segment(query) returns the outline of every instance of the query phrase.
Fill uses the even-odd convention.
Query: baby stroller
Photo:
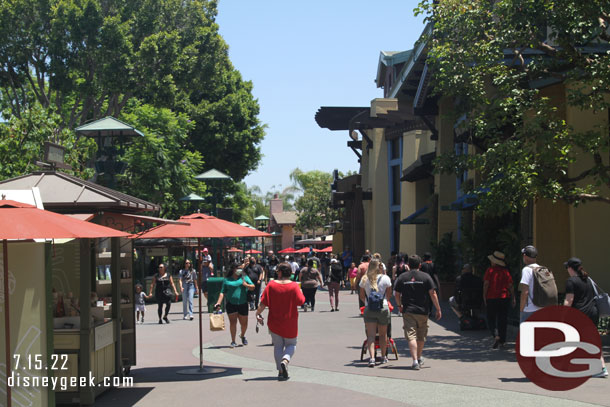
[[[396,360],[398,360],[398,353],[397,348],[394,341],[391,336],[391,317],[387,329],[387,350],[386,354],[389,356],[392,352],[394,355]],[[367,352],[368,348],[368,342],[366,338],[362,345],[361,349],[361,353],[360,360],[362,361],[364,360],[364,356]],[[374,358],[378,357],[377,356],[377,349],[380,349],[379,336],[378,333],[375,338]],[[390,315],[393,308],[389,302],[388,305],[390,308]],[[365,307],[360,308],[362,315]],[[366,334],[366,327],[365,329],[365,336]]]

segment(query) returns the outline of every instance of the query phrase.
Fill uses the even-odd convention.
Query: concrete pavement
[[[278,382],[270,338],[265,327],[256,335],[254,328],[255,320],[252,312],[247,337],[250,345],[231,349],[228,329],[222,332],[209,332],[207,313],[203,317],[204,365],[219,368],[215,374],[200,376],[179,375],[178,371],[198,366],[199,357],[197,317],[194,321],[182,321],[181,303],[173,304],[169,324],[157,325],[156,305],[147,305],[147,323],[137,326],[138,361],[131,371],[135,384],[134,388],[113,389],[99,397],[96,406],[161,406],[200,403],[216,406],[268,406],[285,400],[292,406],[323,406],[340,403],[356,407],[370,405],[383,399],[384,406],[470,405],[475,404],[500,405],[575,406],[587,404],[610,405],[610,379],[591,379],[577,389],[564,392],[552,392],[539,388],[525,379],[516,362],[513,342],[505,350],[491,350],[491,338],[486,331],[459,332],[457,319],[447,307],[440,322],[431,322],[429,336],[424,353],[426,364],[419,372],[410,370],[411,361],[402,330],[402,319],[398,316],[392,317],[392,333],[399,350],[399,359],[371,369],[359,360],[364,336],[363,322],[358,313],[357,296],[341,291],[340,311],[331,313],[327,291],[318,291],[315,312],[300,313],[298,342],[295,356],[289,367],[290,381]]]

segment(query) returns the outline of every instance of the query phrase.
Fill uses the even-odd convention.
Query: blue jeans
[[[527,320],[534,312],[527,312],[523,311],[521,312],[520,313],[520,323],[521,323]]]
[[[193,301],[195,290],[194,284],[190,283],[183,286],[183,313],[184,317],[193,315]]]
[[[285,338],[270,331],[274,348],[274,356],[276,364],[278,370],[280,370],[280,365],[283,359],[290,361],[296,349],[297,338]]]

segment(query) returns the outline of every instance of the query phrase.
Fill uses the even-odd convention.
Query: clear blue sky
[[[357,157],[347,145],[348,137],[347,131],[332,131],[320,128],[313,118],[319,106],[369,106],[372,99],[384,96],[374,83],[380,51],[403,51],[411,48],[423,30],[423,17],[414,17],[413,9],[418,2],[405,0],[324,0],[295,1],[277,0],[220,0],[217,20],[221,34],[229,46],[230,59],[245,79],[253,82],[253,93],[261,106],[260,121],[268,126],[261,149],[264,156],[258,168],[244,179],[248,186],[258,185],[264,193],[275,187],[279,189],[290,185],[289,174],[296,167],[306,171],[317,169],[329,172],[336,168],[344,172],[359,169]]]

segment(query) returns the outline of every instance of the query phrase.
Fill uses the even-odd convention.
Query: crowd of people
[[[220,308],[224,300],[229,321],[232,348],[236,347],[237,324],[240,324],[240,339],[243,346],[247,345],[248,313],[255,310],[258,324],[264,324],[263,310],[268,309],[267,323],[274,348],[274,354],[280,380],[288,380],[288,365],[295,352],[298,332],[298,306],[303,312],[315,311],[317,289],[327,286],[331,312],[339,312],[339,294],[342,288],[358,296],[360,310],[364,321],[369,358],[367,363],[369,367],[387,363],[388,335],[393,310],[402,316],[404,334],[412,360],[411,369],[418,370],[425,364],[423,352],[428,333],[428,321],[431,316],[440,321],[442,314],[439,302],[441,285],[431,255],[425,252],[423,256],[392,254],[386,264],[378,253],[372,254],[367,250],[359,261],[355,260],[349,247],[339,255],[331,255],[318,258],[313,252],[296,260],[293,256],[279,257],[270,251],[265,258],[246,257],[241,263],[231,263],[214,308]],[[461,321],[475,318],[478,311],[486,310],[486,326],[492,335],[491,348],[502,349],[506,344],[509,309],[519,304],[520,322],[524,321],[537,310],[549,305],[557,305],[557,291],[552,274],[546,267],[537,264],[538,249],[530,245],[522,249],[522,268],[519,280],[519,297],[515,292],[515,286],[504,253],[496,250],[488,256],[489,266],[481,278],[475,275],[471,264],[463,264],[461,275],[456,278],[454,295],[449,299],[449,305]],[[564,305],[581,310],[596,325],[599,320],[599,313],[596,308],[594,283],[584,269],[580,259],[572,258],[564,263],[569,277],[566,284]],[[153,279],[148,297],[143,293],[141,287],[137,290],[138,314],[144,317],[144,299],[151,298],[153,291],[158,304],[159,323],[169,323],[168,316],[172,297],[179,296],[176,287],[162,264]],[[187,259],[179,275],[180,290],[183,295],[183,319],[193,319],[192,300],[197,288],[197,273]],[[202,278],[202,291],[207,298],[206,280],[213,274],[214,268],[206,252],[203,257]],[[607,377],[608,373],[602,356],[602,370],[596,377]],[[376,344],[381,351],[381,359],[374,358]],[[540,279],[546,279],[543,292],[538,288]]]

